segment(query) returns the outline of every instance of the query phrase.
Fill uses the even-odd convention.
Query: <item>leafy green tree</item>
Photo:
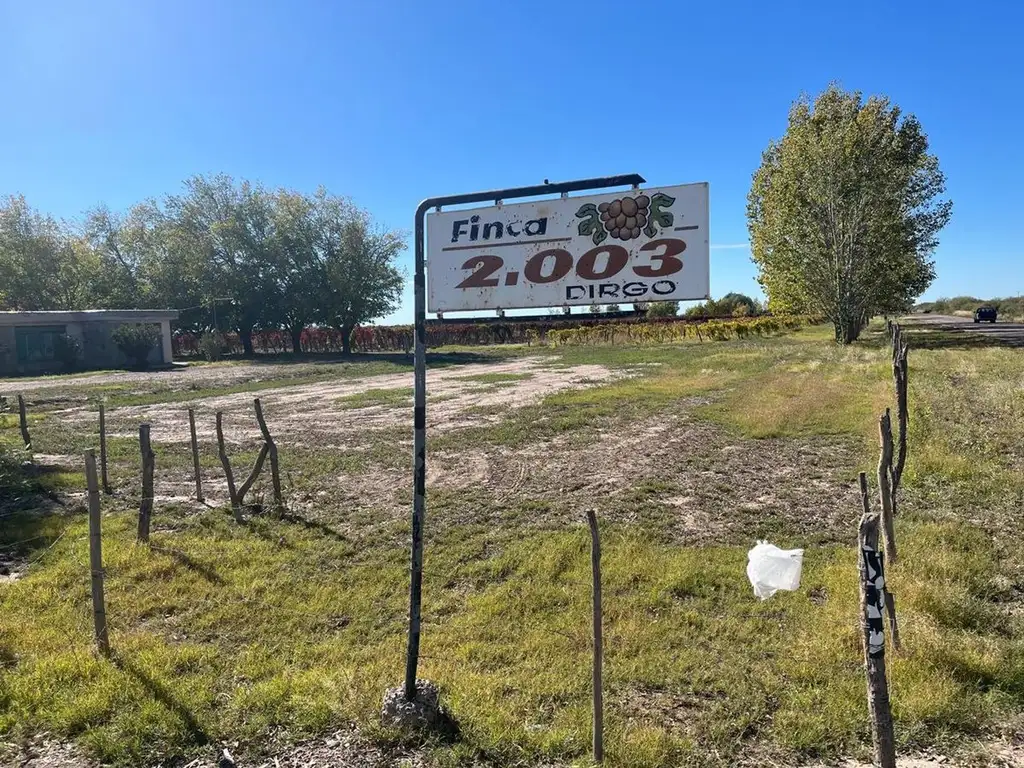
[[[167,198],[166,209],[173,222],[172,238],[179,254],[184,257],[183,271],[198,273],[205,299],[199,303],[230,296],[232,303],[225,311],[242,342],[246,356],[253,355],[252,333],[260,325],[274,326],[280,311],[280,253],[275,235],[273,196],[260,186],[244,181],[239,184],[225,174],[211,178],[196,176],[185,182],[186,194]]]
[[[171,242],[167,219],[156,202],[149,200],[134,206],[125,214],[114,212],[102,204],[87,213],[83,228],[85,238],[99,262],[100,268],[94,288],[92,305],[97,308],[153,308],[188,305],[188,301],[195,298],[194,290],[190,296],[187,288],[195,283],[169,251]]]
[[[871,315],[906,311],[935,278],[931,255],[938,243],[937,234],[950,218],[952,202],[939,198],[945,192],[945,179],[919,122],[883,97],[863,98],[859,92],[845,92],[834,84],[813,101],[803,97],[791,107],[786,135],[766,148],[748,196],[748,223],[754,260],[760,271],[759,277],[772,311],[821,314],[833,324],[837,341],[846,344],[856,339]]]
[[[762,307],[758,301],[744,294],[733,292],[729,292],[717,302],[722,314],[727,314],[735,316],[754,316],[762,313]]]
[[[316,232],[318,252],[322,255],[327,281],[328,294],[323,320],[342,333],[343,353],[350,354],[351,335],[356,326],[392,312],[397,307],[405,277],[395,264],[398,255],[406,249],[401,233],[375,228],[368,213],[354,210],[348,202],[339,198],[322,195],[317,198]]]
[[[200,332],[232,327],[238,332],[246,354],[252,354],[254,329],[287,329],[298,353],[303,329],[317,323],[337,327],[344,333],[346,353],[353,328],[395,309],[404,279],[394,262],[405,246],[401,234],[376,229],[368,213],[322,189],[311,196],[288,190],[269,191],[259,185],[221,175],[213,177],[196,176],[186,181],[183,193],[166,197],[162,202],[145,201],[120,214],[102,205],[89,212],[80,226],[61,222],[32,210],[20,196],[0,201],[0,309],[51,309],[169,307],[181,310],[180,326]]]
[[[100,266],[90,248],[68,225],[29,207],[23,196],[12,196],[0,201],[0,310],[73,310],[91,307],[91,292]]]
[[[281,299],[279,323],[289,332],[294,354],[301,354],[301,337],[304,329],[324,318],[324,311],[331,297],[329,288],[324,254],[319,241],[319,211],[328,195],[322,188],[312,197],[285,190],[278,191],[275,200],[275,228],[280,259],[278,281]],[[345,205],[338,204],[339,213],[343,213]]]
[[[647,308],[646,318],[654,319],[670,317],[675,317],[678,312],[678,302],[670,301],[651,302]]]
[[[740,316],[755,316],[763,313],[763,308],[760,302],[744,294],[734,292],[730,292],[718,300],[712,299],[688,308],[685,313],[685,317],[717,317]]]

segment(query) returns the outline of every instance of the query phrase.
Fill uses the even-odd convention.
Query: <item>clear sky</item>
[[[832,80],[867,93],[884,93],[921,120],[948,180],[955,211],[936,255],[939,276],[925,298],[967,293],[986,296],[1024,293],[1024,8],[1016,2],[753,3],[494,1],[387,2],[208,0],[0,1],[0,194],[21,193],[36,207],[69,218],[102,201],[115,208],[174,191],[191,174],[220,172],[311,192],[319,185],[352,197],[389,227],[411,229],[415,204],[426,196],[638,171],[653,185],[708,180],[711,192],[712,294],[758,291],[746,244],[745,195],[764,146],[784,131],[788,106],[801,92],[818,93]],[[411,320],[409,295],[392,320]]]

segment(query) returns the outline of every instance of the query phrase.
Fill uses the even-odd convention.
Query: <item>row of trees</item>
[[[395,262],[405,246],[401,233],[380,229],[364,210],[321,189],[312,196],[285,189],[273,190],[220,175],[210,178],[196,176],[185,182],[183,193],[140,203],[122,215],[100,205],[78,222],[59,221],[32,209],[20,195],[0,202],[0,310],[173,307],[182,310],[181,327],[192,330],[231,329],[238,333],[246,353],[251,354],[254,329],[287,329],[298,352],[302,330],[313,323],[338,329],[347,343],[355,326],[394,311],[405,279]]]
[[[266,188],[224,176],[188,179],[182,194],[140,204],[121,215],[99,206],[79,222],[61,222],[32,210],[20,196],[0,201],[0,309],[62,309],[124,307],[173,307],[183,310],[181,326],[191,330],[229,327],[239,334],[246,353],[251,353],[253,329],[287,329],[297,351],[303,328],[313,324],[340,329],[347,342],[353,327],[394,310],[404,280],[394,261],[405,246],[401,235],[376,228],[368,214],[345,200],[320,191],[313,195]],[[748,196],[748,221],[753,257],[772,312],[823,316],[834,324],[836,340],[846,344],[857,338],[870,316],[906,312],[934,278],[933,254],[939,232],[950,218],[951,202],[943,198],[945,179],[919,122],[882,97],[868,98],[831,86],[814,100],[800,99],[792,107],[785,137],[768,145]]]

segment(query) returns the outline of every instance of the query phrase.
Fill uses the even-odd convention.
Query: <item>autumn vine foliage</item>
[[[554,346],[602,345],[625,344],[637,345],[675,343],[691,340],[699,342],[747,338],[754,336],[768,336],[798,329],[812,323],[812,318],[801,316],[788,316],[707,320],[702,322],[683,322],[632,324],[613,323],[577,328],[553,330],[547,333],[544,341]]]
[[[456,346],[486,346],[502,344],[536,344],[563,345],[676,343],[689,340],[701,342],[770,335],[797,329],[816,321],[807,317],[765,317],[710,319],[670,319],[652,322],[637,319],[603,320],[581,320],[569,327],[562,321],[479,323],[438,323],[427,326],[427,346],[433,349]],[[411,352],[414,340],[413,325],[361,326],[351,333],[351,349],[360,352]],[[301,333],[302,350],[316,354],[340,354],[345,350],[342,332],[331,328],[308,328]],[[290,334],[278,330],[256,331],[252,338],[254,350],[260,354],[282,354],[292,352]],[[179,357],[202,356],[201,337],[191,333],[179,333],[173,339],[175,355]],[[238,355],[243,354],[243,346],[237,334],[226,334],[225,343],[228,352]]]

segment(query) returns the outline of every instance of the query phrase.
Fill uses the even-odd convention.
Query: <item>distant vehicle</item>
[[[974,313],[974,322],[977,323],[984,321],[995,323],[997,319],[997,308],[990,306],[983,306],[976,309]]]

